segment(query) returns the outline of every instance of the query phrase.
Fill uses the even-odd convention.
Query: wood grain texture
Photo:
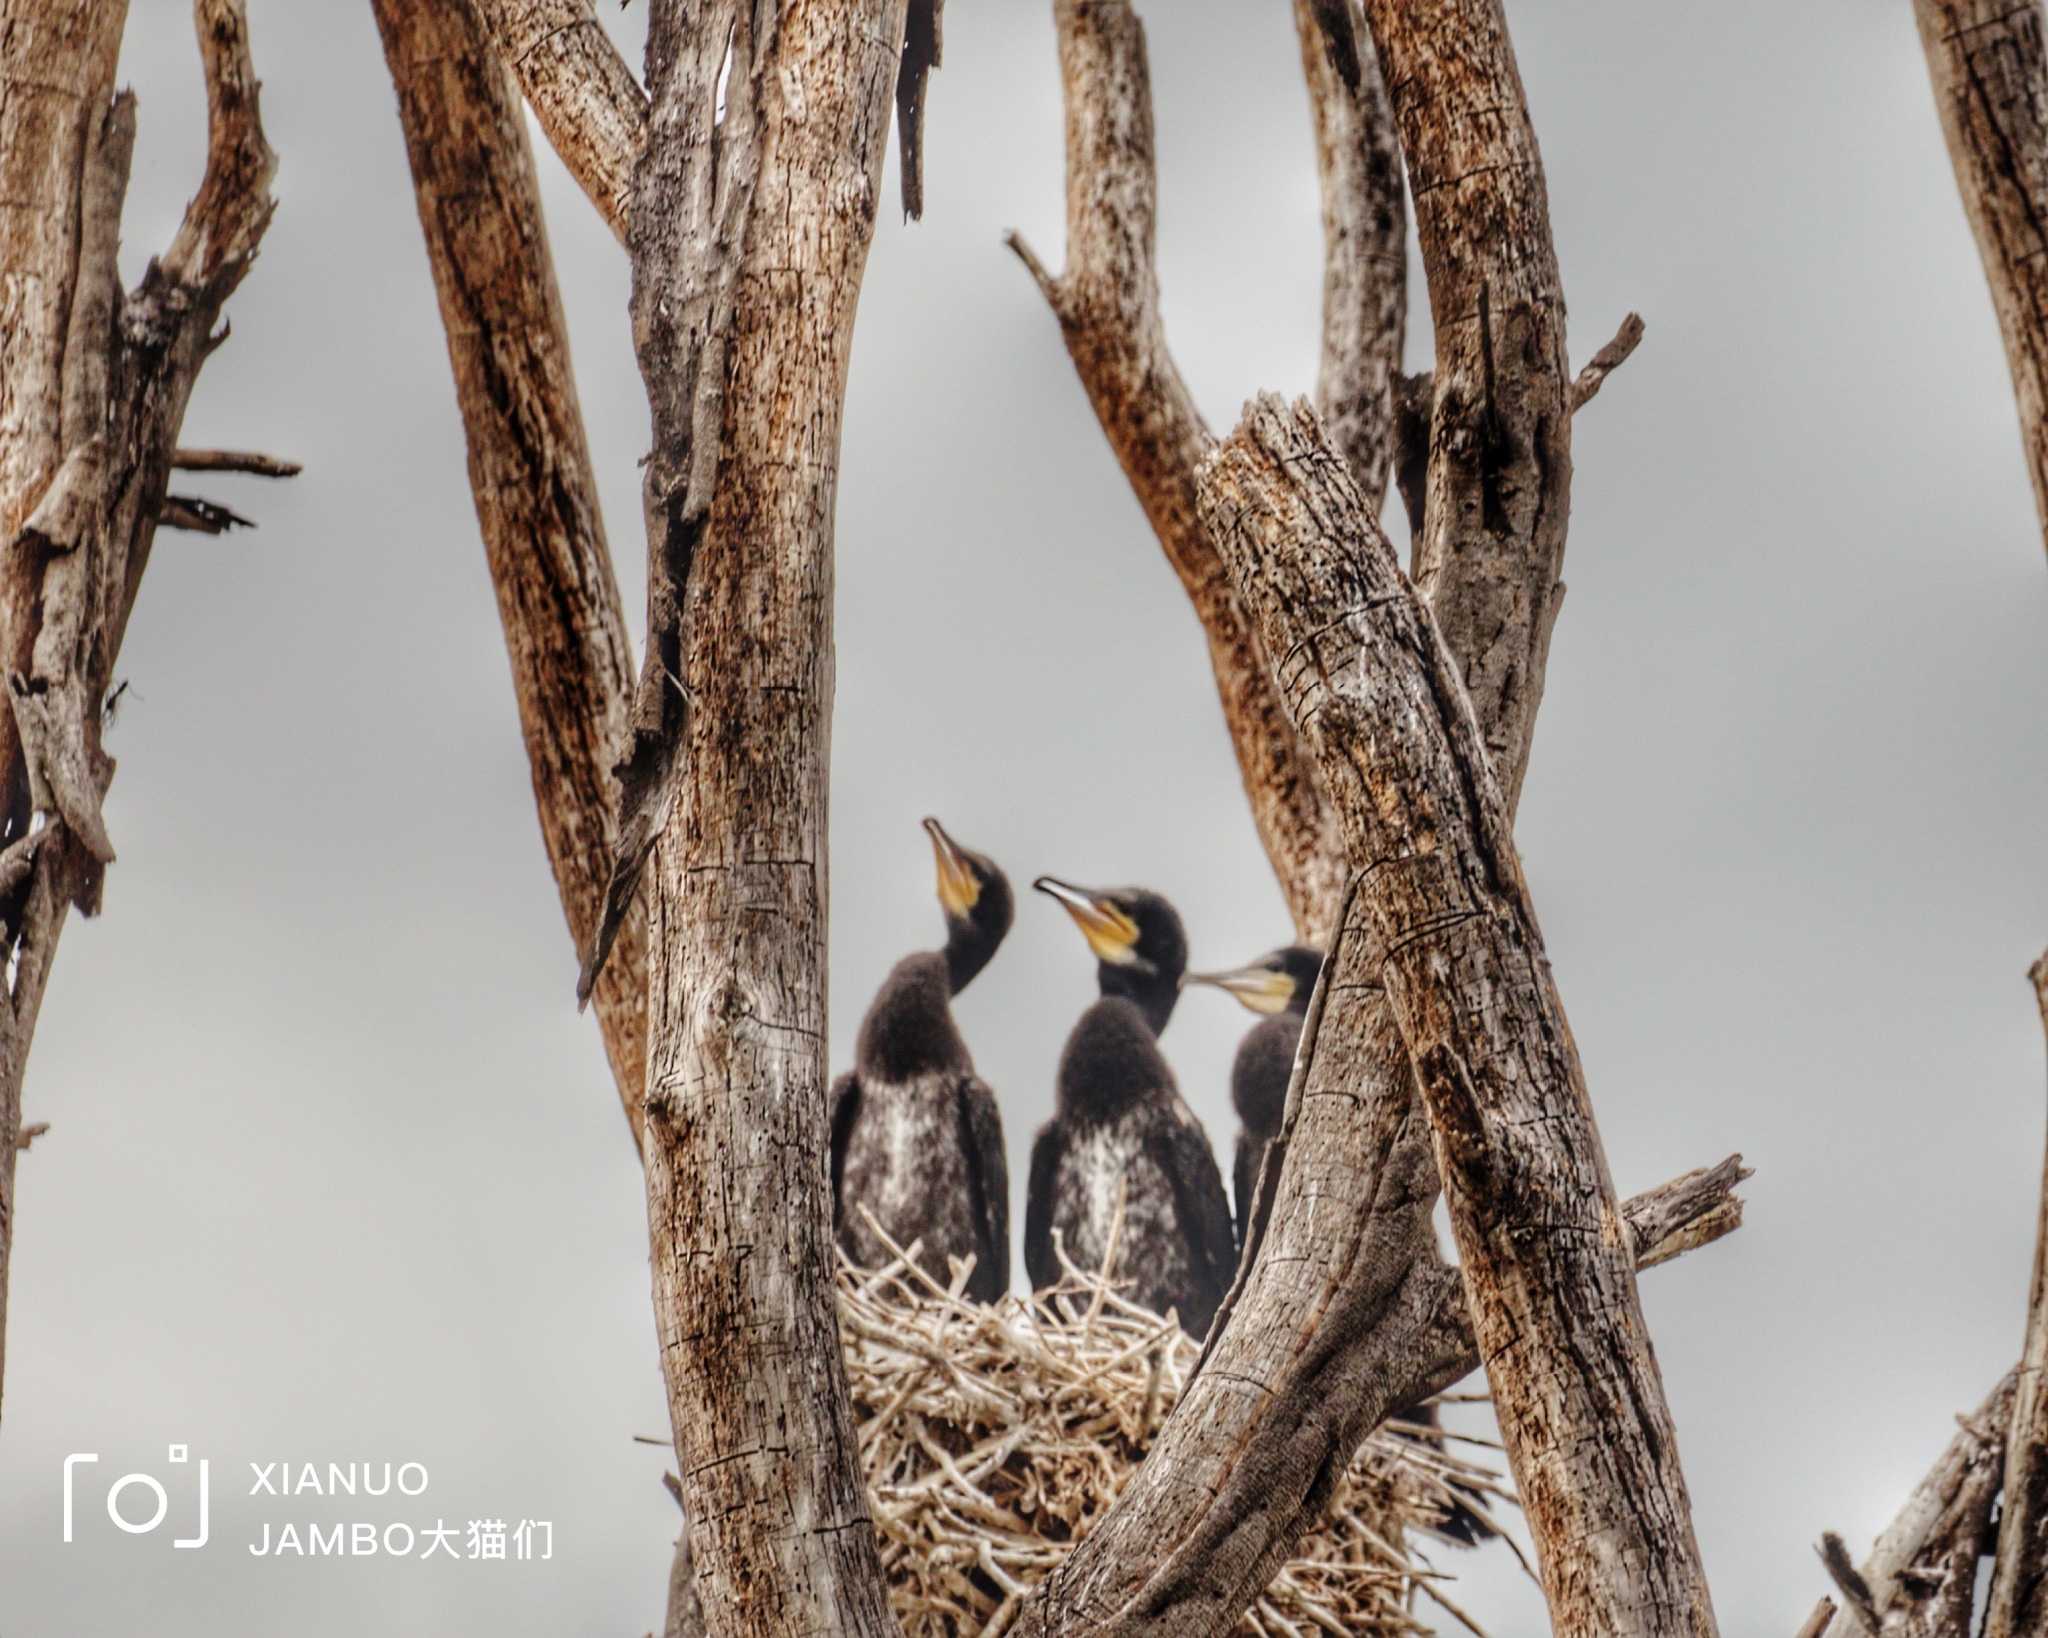
[[[1204,633],[1224,715],[1256,827],[1286,899],[1299,940],[1326,947],[1344,886],[1340,845],[1313,765],[1281,710],[1255,628],[1201,523],[1195,499],[1194,470],[1213,441],[1173,361],[1160,314],[1155,259],[1157,192],[1149,70],[1142,24],[1127,0],[1055,0],[1065,115],[1067,233],[1065,269],[1054,277],[1016,234],[1009,241],[1031,270],[1060,324],[1070,357],[1113,451],[1195,610]]]
[[[1513,845],[1508,809],[1452,654],[1311,408],[1266,395],[1201,472],[1203,513],[1260,619],[1290,715],[1316,750],[1361,883],[1356,899],[1367,975],[1378,982],[1414,1070],[1459,1248],[1464,1284],[1517,1486],[1535,1540],[1554,1630],[1561,1635],[1713,1633],[1715,1628],[1670,1417],[1636,1293],[1633,1252]]]
[[[2001,1481],[2006,1431],[2013,1417],[2018,1372],[2008,1372],[1971,1416],[1958,1418],[1959,1430],[1876,1542],[1856,1575],[1877,1619],[1875,1625],[1848,1596],[1819,1629],[1828,1638],[1904,1638],[1969,1638],[1978,1558],[1990,1548],[1993,1536],[1991,1513]]]
[[[473,0],[476,19],[515,78],[550,144],[616,235],[624,241],[634,166],[645,138],[648,98],[598,20],[593,0]]]
[[[2002,1518],[1983,1631],[1985,1638],[2038,1638],[2048,1631],[2048,1165],[2044,1165],[2043,1187],[2030,1287],[2027,1325],[2004,1452]],[[2045,1029],[2048,1029],[2048,955],[2044,955],[2029,971]]]
[[[1360,488],[1376,508],[1385,496],[1393,450],[1395,395],[1403,360],[1407,298],[1407,215],[1401,152],[1384,78],[1356,0],[1295,0],[1294,11],[1314,129],[1325,249],[1322,323],[1316,401],[1333,438],[1349,457]]]
[[[826,1146],[826,799],[832,671],[833,504],[856,296],[875,224],[905,0],[822,0],[698,7],[658,0],[649,17],[650,120],[630,213],[636,342],[654,410],[655,446],[646,481],[654,593],[673,597],[677,751],[668,764],[649,872],[650,1046],[645,1154],[657,1324],[706,1629],[720,1638],[893,1631],[838,1342]],[[724,38],[734,41],[722,122],[714,115]]]
[[[1510,813],[1518,802],[1559,604],[1572,472],[1564,300],[1551,234],[1543,169],[1499,0],[1462,0],[1425,5],[1413,0],[1365,0],[1364,8],[1398,122],[1433,316],[1436,352],[1423,528],[1413,550],[1412,575],[1458,662]]]
[[[597,929],[609,876],[617,785],[611,771],[624,743],[634,667],[574,381],[567,329],[543,221],[537,178],[517,92],[482,34],[469,0],[373,0],[398,105],[467,443],[470,482],[506,641],[543,838],[576,950],[587,948]],[[641,1134],[645,1055],[645,916],[636,898],[619,932],[617,952],[595,988],[594,1001],[613,1075],[637,1143]]]
[[[99,67],[86,77],[82,142],[39,90],[0,113],[8,137],[41,144],[11,153],[14,180],[36,177],[43,207],[73,212],[68,267],[51,256],[38,265],[62,287],[41,293],[64,318],[55,392],[38,389],[10,401],[17,420],[0,421],[0,467],[16,475],[35,469],[16,441],[55,447],[39,488],[18,491],[7,521],[9,596],[1,613],[12,736],[4,747],[6,790],[24,794],[17,831],[0,848],[0,963],[10,975],[0,1002],[0,1341],[4,1341],[7,1266],[13,1245],[15,1168],[26,1063],[61,929],[72,907],[94,914],[112,849],[99,808],[115,768],[99,744],[103,704],[155,534],[185,406],[204,361],[225,338],[220,311],[249,268],[271,213],[272,154],[263,136],[242,0],[195,0],[194,15],[208,90],[209,136],[206,172],[169,248],[125,294],[118,279],[119,224],[135,134],[134,99],[107,95],[125,7],[88,7],[112,36],[95,36]],[[78,44],[36,30],[73,10],[32,3],[0,13],[0,34],[11,49],[40,38],[50,60],[11,59],[9,98]],[[0,240],[48,233],[23,210],[0,219]],[[22,295],[34,281],[0,273],[0,286]],[[1,265],[17,252],[0,241]]]
[[[1962,199],[1982,260],[2015,389],[2021,437],[2043,536],[2048,538],[2048,45],[2044,45],[2044,11],[2036,0],[1914,0],[1915,17],[1933,84],[1935,100]]]

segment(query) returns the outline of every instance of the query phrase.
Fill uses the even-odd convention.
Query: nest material
[[[1146,1453],[1193,1371],[1199,1350],[1171,1317],[1161,1318],[1121,1298],[1104,1280],[1067,1264],[1061,1284],[1028,1300],[1014,1295],[989,1308],[961,1296],[968,1268],[956,1264],[948,1290],[917,1268],[915,1247],[880,1272],[841,1270],[841,1324],[859,1436],[895,1611],[907,1638],[996,1638],[1011,1625],[1024,1594],[1065,1556],[1107,1510]],[[1412,1543],[1495,1498],[1511,1500],[1493,1471],[1446,1452],[1441,1435],[1408,1436],[1383,1427],[1370,1437],[1340,1481],[1327,1512],[1235,1630],[1262,1638],[1304,1638],[1317,1632],[1371,1638],[1428,1631],[1413,1614],[1419,1591],[1470,1626],[1434,1584],[1439,1578]]]

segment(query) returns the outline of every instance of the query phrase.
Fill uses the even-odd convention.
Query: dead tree
[[[175,445],[190,392],[207,357],[225,338],[221,309],[248,270],[271,215],[272,154],[264,138],[242,0],[195,0],[194,14],[208,94],[207,170],[172,243],[132,291],[122,291],[117,264],[120,220],[135,136],[136,102],[113,86],[126,5],[7,0],[0,8],[0,171],[13,180],[0,216],[0,400],[0,536],[9,546],[0,577],[0,633],[10,711],[0,712],[0,939],[6,962],[0,1005],[0,1344],[3,1348],[24,1073],[57,942],[70,909],[96,914],[112,849],[100,808],[115,766],[100,744],[106,694],[159,522],[219,530],[234,515],[210,503],[166,493],[173,465],[264,471],[265,459],[199,451],[181,461]]]

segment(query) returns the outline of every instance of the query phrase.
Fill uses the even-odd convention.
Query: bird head
[[[1305,1012],[1324,959],[1318,951],[1302,946],[1291,946],[1272,951],[1241,967],[1220,972],[1187,974],[1186,982],[1222,988],[1255,1013],[1270,1016],[1290,1011]]]
[[[1032,885],[1060,903],[1081,930],[1098,962],[1098,984],[1102,994],[1129,997],[1145,1012],[1156,1034],[1170,1017],[1186,965],[1187,943],[1182,921],[1173,906],[1160,895],[1141,888],[1087,889],[1044,875]]]
[[[922,822],[934,848],[938,897],[945,915],[949,934],[946,948],[952,991],[957,994],[991,958],[1012,924],[1014,909],[1012,890],[1004,873],[987,856],[964,849],[950,837],[936,818],[928,817]]]

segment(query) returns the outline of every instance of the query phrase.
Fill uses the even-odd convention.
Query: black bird
[[[1188,982],[1208,984],[1225,990],[1263,1018],[1244,1037],[1234,1061],[1231,1079],[1232,1101],[1241,1122],[1233,1172],[1233,1192],[1238,1246],[1241,1252],[1248,1237],[1253,1197],[1266,1151],[1278,1132],[1301,1028],[1324,959],[1318,951],[1302,946],[1290,946],[1272,952],[1243,967],[1224,972],[1188,975]]]
[[[1010,927],[1015,908],[1009,882],[992,860],[958,847],[935,819],[927,818],[949,937],[942,951],[919,952],[902,959],[885,980],[861,1023],[854,1070],[834,1083],[831,1101],[831,1159],[837,1241],[858,1267],[881,1267],[891,1259],[862,1206],[900,1248],[921,1239],[919,1265],[943,1286],[949,1282],[948,1258],[976,1258],[966,1294],[993,1303],[1009,1284],[1008,1177],[1000,1117],[992,1091],[977,1077],[949,1003],[990,960]]]
[[[1136,888],[1090,892],[1048,877],[1033,884],[1058,899],[1074,918],[1097,956],[1100,998],[1083,1013],[1066,1042],[1057,1072],[1055,1114],[1034,1143],[1027,1197],[1025,1260],[1035,1290],[1056,1284],[1061,1274],[1052,1238],[1057,1229],[1068,1259],[1083,1270],[1103,1266],[1121,1191],[1124,1217],[1110,1276],[1130,1300],[1161,1314],[1173,1310],[1191,1336],[1204,1337],[1235,1274],[1236,1258],[1227,1199],[1206,1133],[1180,1094],[1155,1038],[1173,1010],[1186,960],[1186,940],[1178,915],[1163,898]]]

